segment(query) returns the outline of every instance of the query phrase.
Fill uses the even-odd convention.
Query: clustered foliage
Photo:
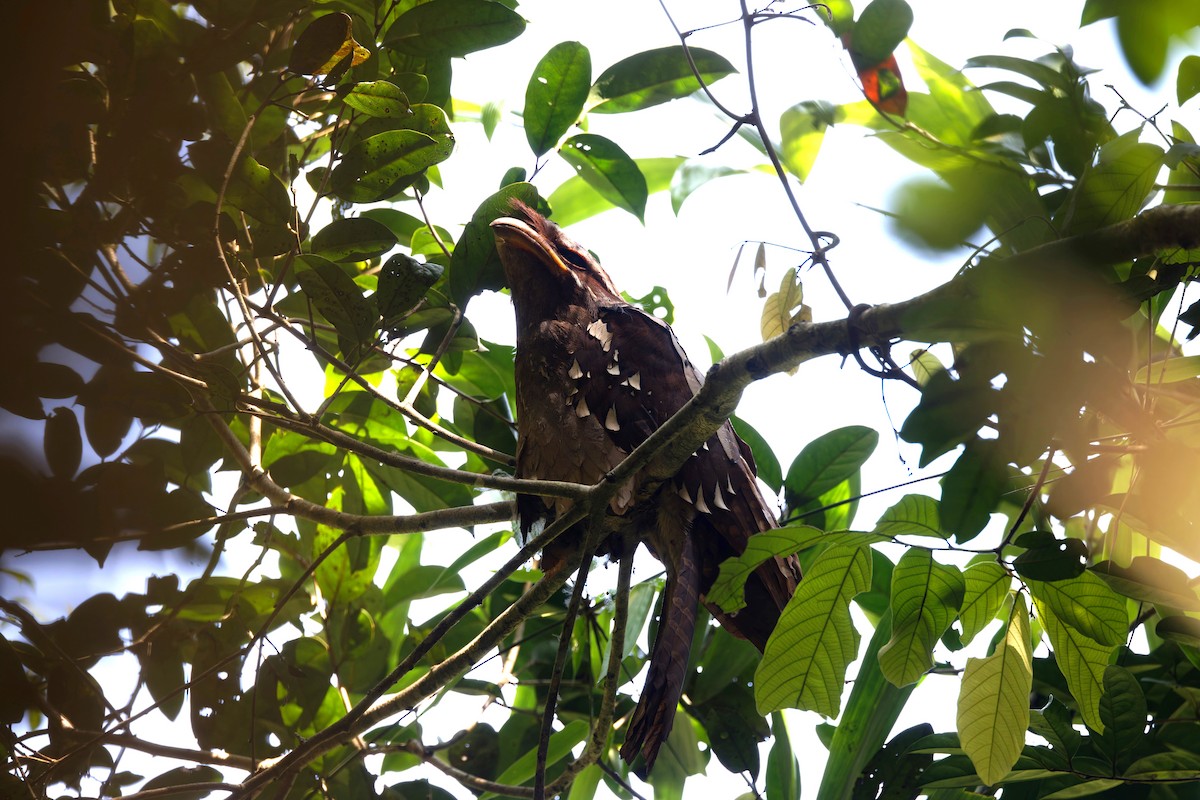
[[[703,92],[724,112],[716,82],[736,72],[727,57],[680,42],[628,57],[594,76],[588,48],[576,41],[551,47],[530,77],[522,117],[534,168],[512,168],[464,227],[429,218],[422,198],[440,191],[438,164],[455,157],[455,126],[497,124],[496,111],[453,96],[454,58],[517,41],[527,24],[511,3],[488,0],[193,0],[27,4],[18,16],[31,46],[24,98],[32,110],[12,160],[19,239],[3,275],[4,410],[44,443],[44,459],[11,443],[1,455],[5,551],[81,549],[102,565],[118,543],[202,556],[202,575],[150,577],[143,593],[96,594],[59,620],[39,619],[27,597],[0,597],[0,714],[4,796],[88,795],[338,797],[449,797],[414,768],[429,763],[475,793],[531,796],[537,769],[572,798],[632,791],[617,752],[646,653],[638,644],[659,588],[653,580],[592,599],[569,631],[568,659],[557,658],[566,597],[528,563],[541,539],[518,550],[508,529],[477,538],[448,565],[426,562],[423,532],[509,521],[513,489],[512,349],[479,339],[466,312],[471,298],[504,285],[488,224],[519,199],[568,224],[614,206],[642,218],[649,194],[669,189],[676,209],[702,183],[731,173],[720,157],[636,159],[585,123]],[[1200,303],[1181,300],[1200,263],[1200,149],[1179,121],[1101,106],[1068,46],[1034,60],[984,54],[965,64],[994,78],[983,87],[906,39],[913,12],[903,0],[874,0],[856,15],[845,1],[820,10],[732,9],[747,34],[782,17],[805,17],[842,38],[865,92],[861,103],[797,102],[773,129],[756,109],[730,114],[727,147],[753,145],[787,188],[808,176],[830,126],[860,126],[929,173],[899,193],[898,232],[925,247],[947,250],[988,231],[956,279],[925,295],[813,325],[793,270],[766,302],[763,348],[730,358],[709,384],[732,389],[819,355],[858,352],[862,367],[919,388],[921,399],[898,433],[921,448],[920,466],[957,450],[937,498],[906,493],[872,525],[855,524],[862,468],[879,434],[852,426],[821,435],[784,471],[763,432],[739,422],[766,484],[784,498],[786,524],[725,565],[709,598],[734,610],[753,565],[778,554],[799,553],[806,576],[763,655],[717,628],[702,630],[682,713],[649,781],[666,798],[715,759],[775,799],[799,796],[799,772],[780,710],[817,710],[831,754],[818,796],[843,797],[1194,797],[1200,777],[1200,591],[1179,563],[1199,561],[1200,366],[1175,335],[1195,335]],[[1081,25],[1112,19],[1138,78],[1160,78],[1172,39],[1200,29],[1200,12],[1186,3],[1086,2]],[[916,683],[966,649],[956,732],[917,726],[884,742]],[[450,694],[507,703],[500,729],[473,720],[446,746],[423,737],[423,714]],[[1200,58],[1188,56],[1175,74],[1177,105],[1197,102]],[[118,697],[102,670],[121,656],[138,668],[134,695]],[[578,175],[548,194],[532,181],[556,152]],[[496,651],[505,664],[498,684],[461,675]],[[818,264],[833,275],[828,238],[800,219]],[[554,735],[540,721],[556,669],[562,673]],[[906,47],[925,90],[906,89],[893,52]],[[310,403],[294,376],[316,364],[326,389]],[[249,572],[232,573],[222,557],[231,547],[258,554]],[[495,576],[469,594],[459,572],[480,562]],[[864,651],[849,611],[853,602],[876,627]],[[154,721],[173,720],[189,737],[156,738]],[[903,367],[890,354],[901,339],[921,346]],[[586,504],[587,487],[544,487]],[[238,476],[231,494],[213,490],[220,474]],[[664,290],[641,300],[671,312]],[[774,737],[764,769],[757,744]],[[863,660],[846,698],[847,668]]]

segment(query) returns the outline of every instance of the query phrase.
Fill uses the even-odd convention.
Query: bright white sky
[[[734,257],[744,239],[800,248],[808,246],[774,178],[761,174],[724,179],[694,193],[675,218],[666,193],[651,196],[644,227],[626,212],[612,211],[569,228],[569,235],[598,253],[619,287],[638,297],[655,285],[667,286],[676,307],[675,330],[694,361],[703,369],[708,363],[705,333],[729,353],[757,342],[761,307],[746,259],[730,294],[724,289]],[[502,102],[507,114],[490,143],[475,123],[454,123],[458,151],[442,170],[447,191],[431,193],[427,205],[435,222],[450,228],[468,221],[476,203],[495,190],[509,166],[534,166],[518,118],[526,82],[540,56],[561,40],[580,40],[592,51],[593,75],[632,53],[677,43],[659,4],[642,0],[614,0],[601,4],[530,0],[518,8],[530,24],[519,45],[483,52],[455,62],[455,97],[477,103]],[[853,301],[875,303],[904,299],[946,281],[965,254],[936,259],[908,251],[889,235],[887,222],[859,205],[885,208],[897,183],[916,172],[894,152],[847,127],[830,133],[811,179],[798,195],[813,228],[836,232],[842,243],[832,254],[835,271]],[[803,366],[794,377],[776,376],[749,390],[738,413],[768,435],[784,468],[807,442],[829,430],[849,424],[871,425],[881,431],[880,446],[864,470],[863,489],[868,492],[945,470],[948,460],[917,471],[918,450],[892,436],[918,398],[900,383],[884,387],[852,366],[828,358]],[[1078,32],[1079,3],[1013,0],[1004,3],[910,0],[917,17],[910,37],[942,60],[959,66],[970,56],[992,52],[1036,57],[1050,47],[1027,41],[1002,42],[1006,30],[1026,26],[1050,43],[1073,43],[1080,63],[1111,68],[1092,80],[1097,98],[1113,106],[1103,83],[1113,83],[1140,109],[1151,114],[1174,93],[1160,89],[1150,101],[1124,69],[1106,22]],[[758,28],[755,50],[765,120],[777,120],[783,110],[801,100],[854,101],[858,96],[845,54],[823,26],[783,20]],[[729,128],[706,107],[686,100],[634,115],[593,115],[589,130],[616,140],[634,157],[693,155],[717,142]],[[927,720],[938,730],[952,730],[957,680],[932,677],[919,686],[896,730]],[[800,755],[805,797],[814,797],[826,754],[812,730],[821,719],[811,713],[797,713],[791,718],[792,738]],[[473,300],[468,314],[486,340],[512,342],[511,313],[507,297],[497,295]],[[681,29],[698,28],[736,17],[736,2],[704,0],[671,3]],[[734,797],[746,790],[743,779],[726,774],[714,760],[710,774],[689,780],[688,796]],[[721,52],[744,72],[741,26],[732,25],[695,36],[689,43]],[[845,312],[818,272],[804,274],[806,298],[817,320],[843,317]],[[910,490],[937,494],[937,482],[933,481],[865,500],[859,510],[859,527],[870,527],[879,513]],[[710,163],[746,167],[757,163],[757,154],[736,138],[708,159]],[[782,247],[768,249],[769,288],[800,259]],[[555,156],[535,181],[545,196],[573,173]],[[747,109],[741,74],[717,83],[716,90],[729,107]],[[45,573],[36,570],[40,612],[65,600]],[[479,709],[467,703],[445,715],[447,738]],[[72,573],[74,602],[101,589]],[[428,769],[424,776],[462,796],[462,789]],[[912,91],[919,88],[912,67],[900,66]],[[144,590],[144,571],[135,576],[129,590]],[[391,777],[404,781],[418,777],[410,772]]]

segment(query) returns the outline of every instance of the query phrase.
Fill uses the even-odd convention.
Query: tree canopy
[[[580,40],[553,45],[528,76],[523,110],[510,113],[454,92],[456,59],[491,48],[520,48],[527,21],[511,0],[120,0],[20,4],[12,15],[15,98],[8,150],[13,231],[3,281],[0,486],[8,519],[1,528],[0,713],[4,796],[443,798],[455,796],[572,797],[644,792],[618,754],[645,660],[661,578],[632,582],[628,562],[599,590],[538,568],[536,552],[574,520],[603,517],[615,483],[639,470],[666,479],[732,414],[751,383],[831,355],[919,399],[895,431],[923,466],[949,456],[939,489],[895,487],[878,519],[859,519],[863,469],[881,434],[863,425],[823,433],[784,466],[772,445],[789,418],[733,422],[753,451],[762,483],[779,496],[782,525],[724,564],[708,599],[735,611],[747,575],[766,558],[798,554],[805,576],[763,654],[716,626],[700,626],[681,712],[648,781],[656,798],[680,797],[705,769],[744,773],[748,797],[798,798],[801,768],[782,712],[817,711],[829,755],[824,775],[805,774],[806,791],[822,798],[1196,797],[1200,779],[1200,437],[1199,301],[1186,292],[1200,267],[1200,149],[1182,121],[1200,93],[1200,56],[1175,54],[1200,35],[1200,5],[1086,0],[1079,26],[1112,25],[1131,73],[1162,96],[1153,109],[1101,99],[1070,46],[1043,43],[1040,58],[985,53],[951,65],[907,38],[915,11],[903,0],[796,8],[730,2],[708,22],[744,31],[745,51],[721,53],[696,44],[693,31],[602,65]],[[471,317],[505,282],[489,224],[520,200],[567,226],[608,210],[644,219],[649,197],[667,191],[676,214],[694,190],[746,170],[723,159],[732,147],[748,151],[803,235],[801,264],[769,272],[760,245],[743,259],[762,286],[762,344],[716,360],[699,395],[597,486],[515,480],[512,347],[481,338]],[[868,307],[841,289],[837,245],[855,232],[824,229],[797,197],[831,128],[863,128],[923,173],[898,189],[889,216],[895,245],[962,257],[959,273],[933,290]],[[810,81],[778,120],[763,114],[755,37],[770,26],[803,24],[839,42],[862,99],[834,104]],[[22,568],[23,552],[81,552],[107,570],[136,551],[167,553],[177,565],[133,588],[97,593],[60,616],[37,597],[50,574]],[[711,149],[680,157],[667,130],[657,156],[632,158],[609,119],[702,102],[715,116]],[[521,125],[530,150],[494,187],[443,182],[443,166],[483,154],[456,151],[456,131]],[[892,730],[915,686],[931,673],[958,674],[956,728]],[[524,542],[512,532],[515,491],[574,499],[574,513]],[[427,735],[427,722],[446,706],[475,709],[448,741]],[[801,282],[830,282],[845,308],[810,310]],[[468,221],[436,217],[427,200],[449,193],[474,210]],[[671,321],[671,285],[630,300]],[[558,158],[575,176],[546,186],[544,166]],[[723,88],[737,83],[749,106],[734,105]]]

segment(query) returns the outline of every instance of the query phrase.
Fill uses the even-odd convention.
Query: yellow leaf
[[[992,655],[986,658],[969,660],[963,675],[957,714],[957,725],[962,747],[973,763],[982,781],[989,785],[996,785],[1007,775],[1021,754],[1029,721],[1029,695],[1032,685],[1032,644],[1028,612],[1022,595],[1018,595],[1010,612],[1008,630]]]

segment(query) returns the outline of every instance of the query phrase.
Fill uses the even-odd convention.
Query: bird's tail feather
[[[701,576],[694,549],[688,536],[679,558],[675,575],[668,575],[659,627],[652,649],[649,669],[639,702],[632,716],[621,752],[622,759],[631,764],[640,753],[645,762],[638,774],[644,776],[652,768],[660,748],[670,732],[687,673],[690,650],[696,622]]]

